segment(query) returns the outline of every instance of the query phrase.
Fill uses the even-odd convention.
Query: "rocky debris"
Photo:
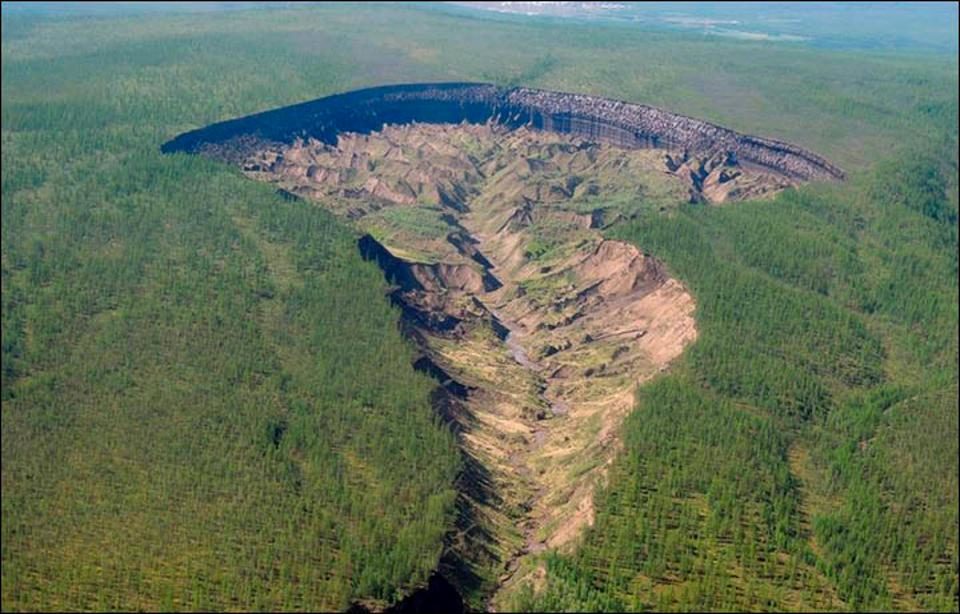
[[[598,294],[608,301],[628,295],[638,298],[666,282],[667,276],[661,262],[640,252],[632,245],[620,241],[602,240],[588,256],[571,267],[575,272],[576,277],[587,290],[577,295],[582,300],[589,294]]]
[[[438,263],[429,265],[423,264],[413,264],[409,265],[412,275],[419,283],[423,291],[437,293],[452,291],[470,294],[478,294],[494,291],[502,285],[489,271],[479,270],[474,266],[459,264]]]
[[[248,173],[285,181],[291,193],[312,198],[336,197],[353,203],[346,215],[353,220],[394,205],[407,206],[433,203],[450,212],[443,217],[451,227],[457,228],[457,215],[467,213],[467,204],[476,194],[477,187],[488,175],[510,185],[494,186],[517,204],[497,231],[515,232],[544,220],[543,204],[560,204],[575,200],[598,199],[603,191],[594,173],[605,171],[628,177],[633,171],[629,159],[609,155],[611,147],[583,141],[580,136],[557,136],[554,141],[527,138],[535,132],[525,127],[509,131],[495,124],[473,125],[457,125],[465,138],[488,143],[493,136],[521,135],[511,139],[512,155],[508,164],[496,155],[484,165],[444,141],[429,137],[429,126],[386,126],[383,131],[369,135],[341,134],[335,147],[314,139],[296,139],[290,146],[262,140],[259,150],[253,137],[238,137],[234,152],[228,142],[210,146],[204,151],[240,165]],[[757,165],[740,163],[735,152],[722,150],[705,157],[686,150],[665,150],[661,158],[664,169],[688,184],[688,201],[717,203],[768,196],[796,184],[796,180]],[[585,212],[551,210],[550,215],[556,220],[584,228],[604,228],[622,217],[620,213],[607,207]],[[451,236],[451,243],[467,258],[475,257],[469,245]],[[446,137],[443,126],[435,137]]]
[[[540,350],[540,358],[547,358],[572,347],[572,343],[570,339],[565,339],[556,343],[557,344],[551,343],[546,345]]]
[[[719,152],[707,157],[691,155],[687,150],[679,153],[668,153],[664,155],[664,165],[670,172],[679,177],[690,186],[690,202],[706,201],[713,203],[722,203],[735,200],[755,199],[774,194],[795,184],[794,180],[782,175],[770,172],[762,167],[744,167],[739,164],[735,153],[730,151]]]

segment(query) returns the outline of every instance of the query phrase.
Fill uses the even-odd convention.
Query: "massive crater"
[[[457,431],[464,455],[457,527],[450,535],[440,573],[469,595],[494,595],[487,607],[503,607],[520,577],[538,573],[534,553],[567,545],[593,519],[592,494],[617,450],[619,424],[632,407],[635,386],[662,371],[696,338],[693,297],[656,258],[629,244],[604,238],[603,229],[620,219],[643,215],[666,215],[684,200],[718,202],[766,196],[803,180],[841,180],[843,172],[817,155],[786,143],[743,135],[708,123],[640,105],[587,96],[472,84],[432,84],[379,87],[335,96],[217,124],[179,136],[162,147],[165,152],[188,151],[236,164],[249,176],[329,208],[360,230],[358,246],[365,258],[376,261],[392,286],[391,297],[403,309],[405,329],[422,350],[414,366],[439,380],[434,403]]]

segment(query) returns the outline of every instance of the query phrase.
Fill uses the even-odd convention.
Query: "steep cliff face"
[[[491,121],[513,128],[527,126],[537,129],[573,134],[589,140],[630,148],[660,148],[684,151],[692,155],[708,157],[721,153],[797,180],[838,180],[844,177],[843,171],[820,156],[792,144],[739,133],[708,122],[676,114],[650,106],[585,95],[553,92],[524,88],[503,88],[487,84],[444,83],[384,86],[341,94],[216,124],[181,135],[164,145],[163,151],[200,152],[233,160],[235,144],[244,138],[289,143],[298,138],[311,138],[333,146],[338,134],[346,132],[365,134],[380,130],[384,124],[431,123],[485,123]]]

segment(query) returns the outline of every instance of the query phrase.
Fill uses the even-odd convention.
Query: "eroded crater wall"
[[[589,139],[625,147],[656,147],[683,150],[703,156],[723,152],[798,180],[843,180],[844,172],[821,156],[789,143],[739,133],[708,122],[673,113],[654,107],[593,96],[468,83],[394,85],[358,90],[219,123],[183,134],[163,145],[163,152],[201,152],[231,160],[236,141],[243,138],[289,143],[298,138],[313,138],[331,145],[336,143],[338,134],[348,132],[367,134],[381,129],[384,124],[431,123],[484,123],[492,121],[514,128],[524,126],[551,131],[569,133]]]

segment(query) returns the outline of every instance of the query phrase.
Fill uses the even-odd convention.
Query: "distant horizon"
[[[514,17],[580,20],[599,22],[635,23],[647,28],[680,31],[751,41],[806,43],[817,46],[871,49],[883,48],[948,53],[958,53],[958,4],[954,2],[622,2],[517,2],[453,1],[444,3],[464,9]],[[903,33],[910,30],[920,30],[907,37]]]
[[[808,45],[820,47],[950,54],[958,54],[958,27],[960,16],[956,2],[661,2],[487,2],[449,1],[398,3],[419,10],[485,15],[490,18],[582,21],[597,24],[633,25],[646,30],[672,31],[745,41]],[[135,2],[32,2],[14,1],[2,3],[2,15],[28,14],[70,16],[96,16],[174,13],[209,13],[223,11],[307,9],[319,2],[206,1],[190,2],[153,1]]]

